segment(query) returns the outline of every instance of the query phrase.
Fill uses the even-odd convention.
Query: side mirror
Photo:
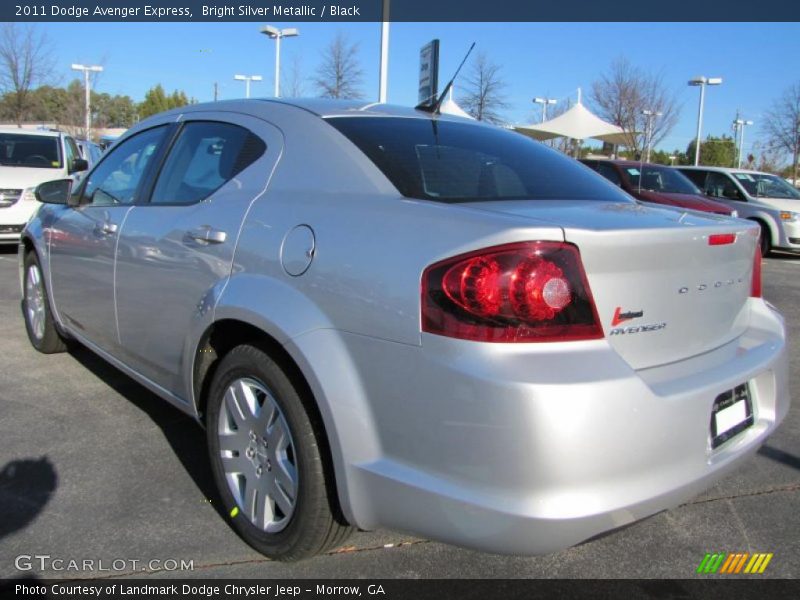
[[[69,200],[73,182],[70,178],[46,182],[36,186],[34,194],[37,200],[42,203],[67,205]]]
[[[68,172],[71,174],[77,172],[85,171],[89,169],[88,160],[81,158],[73,158],[72,165]]]

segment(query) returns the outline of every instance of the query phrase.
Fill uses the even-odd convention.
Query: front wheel
[[[772,244],[771,243],[771,238],[770,231],[768,227],[765,223],[759,223],[761,229],[760,234],[760,249],[762,257],[767,257],[770,253]]]
[[[225,508],[235,529],[248,544],[270,558],[289,561],[312,556],[342,543],[352,530],[340,515],[331,473],[326,477],[321,426],[315,423],[301,395],[281,368],[268,354],[255,346],[241,345],[230,351],[221,361],[210,387],[206,426],[212,471]]]
[[[66,344],[57,328],[50,308],[42,271],[37,257],[34,252],[29,252],[24,259],[23,297],[22,308],[28,337],[35,350],[47,354],[66,351]]]

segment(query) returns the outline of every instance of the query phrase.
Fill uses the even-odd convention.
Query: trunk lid
[[[561,225],[566,240],[578,247],[606,337],[615,350],[636,370],[677,361],[714,349],[738,337],[746,329],[749,319],[747,304],[751,289],[753,262],[759,227],[747,221],[713,215],[644,206],[632,203],[522,201],[470,203],[469,207],[508,213]],[[735,242],[711,246],[709,236],[735,233]]]

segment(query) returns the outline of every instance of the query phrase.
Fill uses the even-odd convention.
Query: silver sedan
[[[205,426],[214,478],[233,527],[248,543],[270,557],[293,561],[341,544],[352,529],[387,527],[486,551],[523,554],[552,552],[686,501],[742,462],[766,440],[789,410],[784,321],[762,297],[757,225],[733,218],[643,206],[572,159],[508,130],[418,110],[353,102],[248,100],[189,106],[149,118],[126,133],[74,190],[69,181],[48,182],[36,189],[43,206],[23,232],[20,255],[24,318],[32,346],[45,353],[64,350],[69,339],[83,344]]]

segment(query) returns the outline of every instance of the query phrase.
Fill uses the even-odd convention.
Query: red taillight
[[[762,259],[760,248],[760,236],[756,241],[754,256],[751,285],[751,297],[762,297],[762,275],[761,271]]]
[[[584,340],[603,338],[603,333],[577,248],[570,244],[555,242],[527,242],[494,247],[445,260],[428,267],[422,275],[422,329],[427,332],[456,338],[493,342],[527,342]]]
[[[714,234],[709,236],[708,240],[708,244],[712,246],[733,244],[736,240],[736,234]]]

